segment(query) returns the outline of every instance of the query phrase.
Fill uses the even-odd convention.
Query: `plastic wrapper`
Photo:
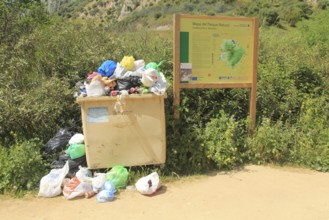
[[[110,181],[115,185],[116,189],[120,188],[124,188],[127,184],[128,180],[128,175],[129,175],[128,171],[125,167],[121,166],[114,166],[111,170],[106,173],[106,177],[108,181]]]
[[[60,195],[62,192],[61,186],[64,179],[69,170],[69,165],[67,161],[63,168],[59,169],[52,169],[49,174],[41,178],[40,185],[38,196],[45,197],[54,197]]]
[[[117,81],[117,85],[116,89],[119,90],[128,90],[133,87],[137,87],[141,86],[142,83],[141,82],[140,77],[136,76],[130,76],[130,77],[123,79],[118,79]]]
[[[101,203],[113,201],[115,197],[115,195],[113,191],[103,190],[99,192],[96,197],[97,197],[97,201]]]
[[[133,56],[124,56],[120,63],[120,67],[121,66],[128,70],[133,70],[135,66],[134,62],[135,60]]]
[[[158,71],[159,72],[160,72],[160,68],[159,70],[160,65],[164,62],[162,61],[158,64],[154,62],[151,62],[146,65],[145,68],[146,69],[152,68]]]
[[[157,95],[163,95],[167,92],[166,91],[169,86],[169,85],[166,80],[162,72],[160,72],[160,77],[159,75],[158,81],[155,82],[153,86],[149,88],[150,92],[151,92]]]
[[[93,192],[91,182],[80,181],[78,177],[74,177],[71,179],[66,181],[65,185],[64,183],[63,194],[66,199],[72,199],[78,197],[85,196],[85,193]]]
[[[117,66],[117,63],[111,60],[106,60],[106,61],[101,64],[102,65],[98,68],[98,72],[101,76],[105,77],[104,76],[108,77],[112,76]]]
[[[152,68],[150,68],[146,70],[145,71],[142,76],[141,81],[143,85],[147,87],[151,87],[157,82],[159,78],[159,74],[158,71]]]
[[[135,60],[134,63],[134,70],[138,70],[138,69],[146,67],[145,66],[145,61],[141,59],[139,60]]]
[[[71,159],[75,159],[81,157],[85,155],[85,144],[70,144],[68,148],[69,149],[66,149],[65,153],[69,155]]]
[[[68,143],[69,144],[83,144],[84,142],[84,135],[80,133],[77,133],[73,135],[70,139]]]
[[[59,151],[65,148],[73,135],[73,131],[72,133],[68,128],[62,128],[56,133],[57,134],[46,143],[45,148],[46,152],[50,153],[51,152],[59,150],[57,151]]]
[[[93,77],[90,83],[91,84],[89,84],[85,82],[86,92],[87,90],[87,96],[93,97],[97,96],[101,96],[105,95],[105,85],[102,80],[102,78],[99,74],[98,76]]]
[[[92,183],[93,191],[97,193],[102,189],[102,187],[106,181],[106,173],[97,173],[93,179],[92,177]]]
[[[141,178],[136,182],[135,186],[138,192],[139,191],[141,194],[146,195],[150,195],[155,193],[161,186],[160,180],[158,175],[157,172],[153,172],[147,176]]]

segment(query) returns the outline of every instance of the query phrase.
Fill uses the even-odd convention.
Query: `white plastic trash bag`
[[[84,135],[80,133],[78,133],[74,134],[71,138],[70,137],[69,144],[83,144],[84,142]]]
[[[166,93],[166,89],[170,86],[169,85],[166,80],[162,72],[160,72],[159,75],[160,75],[158,79],[153,86],[149,88],[150,91],[157,95],[164,95]]]
[[[106,181],[106,173],[97,173],[93,179],[92,177],[92,183],[93,191],[96,193],[100,192],[102,187]]]
[[[66,199],[72,199],[77,197],[84,196],[85,194],[93,191],[91,182],[78,181],[80,180],[76,177],[73,177],[73,178],[67,181],[66,182],[63,189],[63,194]]]
[[[141,59],[139,60],[135,60],[134,63],[134,70],[137,70],[144,67],[145,65],[145,61]]]
[[[90,83],[90,84],[85,83],[85,84],[87,95],[88,96],[92,97],[103,96],[105,95],[105,84],[102,82],[101,77],[101,76],[97,77],[94,77]]]
[[[127,71],[127,70],[126,68],[122,66],[118,63],[113,75],[114,78],[117,79],[121,79]]]
[[[142,82],[144,86],[148,87],[152,87],[158,80],[159,79],[159,75],[158,71],[152,68],[150,68],[146,70],[145,71],[142,76],[141,81]]]
[[[142,194],[146,195],[150,195],[156,192],[161,186],[159,176],[156,171],[146,176],[141,178],[136,182],[135,186],[137,190],[138,191]]]
[[[91,172],[87,169],[89,168],[79,166],[79,170],[76,174],[76,176],[69,180],[65,182],[63,190],[63,194],[66,199],[72,199],[76,197],[84,196],[85,194],[93,191],[92,184]]]
[[[62,192],[61,186],[63,181],[65,177],[69,171],[69,164],[67,160],[63,168],[59,169],[52,169],[49,174],[48,174],[41,179],[40,183],[40,187],[39,191],[38,196],[45,197],[54,197],[60,195]]]
[[[81,182],[90,182],[92,181],[92,177],[91,177],[92,175],[89,169],[85,167],[79,166],[79,171],[77,171],[76,176],[79,180]]]

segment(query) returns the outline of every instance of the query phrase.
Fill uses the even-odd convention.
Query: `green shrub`
[[[304,2],[300,2],[294,1],[296,2],[283,2],[279,10],[280,18],[285,21],[288,22],[289,25],[295,27],[298,21],[302,20],[303,18],[307,18],[312,14],[311,5],[308,3]]]
[[[206,156],[205,147],[204,142],[202,138],[202,129],[196,126],[180,124],[178,123],[176,125],[175,132],[173,128],[168,130],[167,127],[167,158],[165,166],[164,164],[163,172],[166,174],[170,174],[174,172],[178,174],[192,174],[199,173],[205,170],[214,168],[213,163]]]
[[[322,81],[322,80],[319,75],[320,74],[315,73],[311,68],[301,66],[297,70],[292,72],[290,76],[294,81],[294,83],[296,87],[299,91],[307,94],[316,93],[321,93]]]
[[[328,33],[329,27],[329,23],[327,22],[329,18],[329,10],[327,9],[328,10],[321,11],[313,16],[308,20],[305,20],[301,22],[297,25],[298,29],[301,33],[301,36],[305,43],[310,46],[313,47],[317,45],[321,45],[322,49],[321,48],[323,55],[324,55],[328,53],[329,43],[329,38]]]
[[[229,117],[222,110],[220,114],[217,118],[212,119],[208,124],[207,122],[203,136],[204,140],[204,146],[206,150],[207,159],[208,158],[214,161],[219,169],[231,169],[235,167],[244,163],[246,159],[246,149],[244,144],[247,136],[247,131],[245,122],[239,122],[235,120],[233,116]]]
[[[2,144],[9,144],[14,142],[17,140],[27,140],[33,138],[38,138],[45,142],[62,126],[80,127],[80,114],[78,105],[74,103],[73,91],[67,82],[54,77],[42,81],[40,80],[34,87],[22,94],[18,94],[12,89],[3,94],[4,98],[0,104],[1,108],[0,127],[0,136],[2,140]]]
[[[159,19],[162,15],[160,12],[156,12],[158,13],[155,13],[154,17],[155,19]]]
[[[302,105],[300,114],[298,120],[296,124],[300,129],[301,132],[306,135],[309,141],[313,144],[307,147],[327,147],[329,142],[329,117],[328,108],[329,106],[328,97],[320,96],[316,98],[309,98],[305,100]]]
[[[276,9],[270,8],[264,8],[260,10],[261,24],[268,26],[278,25],[280,21],[278,11],[277,13]]]
[[[192,4],[186,3],[184,6],[184,10],[187,14],[188,13],[193,11],[195,6]]]
[[[329,5],[329,1],[327,0],[318,0],[317,2],[317,6],[318,8],[323,10],[327,9]]]
[[[27,191],[35,190],[38,188],[41,178],[47,173],[46,166],[45,162],[44,162],[40,153],[40,147],[42,144],[36,139],[31,139],[30,141],[18,142],[9,149],[0,146],[0,162],[1,166],[0,173],[0,192],[3,193],[13,192],[17,194]]]
[[[285,163],[291,161],[292,156],[294,151],[295,141],[295,134],[291,128],[283,124],[282,121],[272,122],[268,119],[264,119],[261,125],[258,126],[252,138],[249,139],[248,144],[250,150],[250,154],[253,162],[262,164],[263,163]]]

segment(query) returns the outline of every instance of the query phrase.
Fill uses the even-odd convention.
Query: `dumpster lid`
[[[81,104],[85,102],[99,101],[116,100],[117,100],[117,96],[106,96],[90,97],[86,96],[88,97],[77,97],[76,99],[76,103]],[[166,94],[160,96],[152,93],[148,93],[150,94],[131,94],[126,97],[128,99],[148,99],[157,97],[162,98],[167,98],[167,93],[164,93]]]

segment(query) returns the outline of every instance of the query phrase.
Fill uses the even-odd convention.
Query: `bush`
[[[317,2],[317,6],[318,8],[323,10],[327,9],[329,5],[329,1],[327,0],[318,0]]]
[[[159,19],[162,15],[162,13],[158,12],[156,13],[155,13],[154,17],[155,19]]]
[[[219,169],[231,169],[235,167],[244,163],[247,158],[245,153],[246,149],[244,145],[247,134],[246,123],[236,121],[232,116],[230,117],[221,111],[219,118],[214,118],[208,123],[206,125],[203,137],[205,142],[204,141],[204,146],[206,150],[207,159],[208,158],[214,161]]]
[[[309,98],[304,101],[301,110],[300,116],[296,124],[299,132],[298,134],[298,138],[296,142],[298,147],[299,162],[302,164],[320,171],[329,171],[329,130],[328,126],[329,122],[328,105],[328,97],[321,96],[317,98]]]
[[[308,18],[312,13],[311,7],[309,3],[303,2],[287,2],[282,4],[279,11],[280,15],[280,18],[288,23],[290,26],[295,27],[298,21],[300,21],[304,18]]]
[[[1,166],[0,173],[0,192],[3,193],[13,192],[16,194],[20,194],[26,191],[36,190],[39,186],[40,181],[43,176],[47,173],[46,165],[41,156],[40,151],[42,145],[39,140],[35,139],[31,139],[30,141],[18,142],[9,149],[0,146],[0,162]]]
[[[213,163],[206,157],[205,148],[202,137],[202,129],[196,126],[184,126],[184,124],[176,124],[176,133],[172,128],[167,136],[167,159],[163,171],[166,174],[170,174],[173,172],[180,174],[192,174],[199,173],[205,170],[214,168]]]
[[[193,11],[195,6],[192,4],[186,3],[184,6],[184,11],[188,13]]]
[[[250,154],[253,162],[260,164],[267,163],[283,163],[290,162],[293,154],[295,143],[294,145],[295,138],[293,130],[290,127],[283,124],[282,121],[273,122],[268,119],[264,119],[261,125],[258,126],[253,137],[249,139],[248,144],[250,150]]]
[[[328,97],[319,97],[317,98],[309,98],[304,101],[297,121],[293,124],[285,123],[279,120],[275,122],[268,119],[264,119],[261,125],[258,126],[253,137],[247,139],[251,157],[255,163],[278,163],[283,164],[287,163],[307,166],[318,170],[325,171],[329,171],[329,159],[328,155],[329,151],[329,130],[328,126],[329,122],[328,105]]]
[[[78,105],[74,103],[73,90],[69,88],[69,83],[54,77],[46,80],[40,81],[30,90],[24,91],[27,93],[21,94],[16,94],[14,90],[9,90],[7,94],[4,94],[4,99],[1,108],[1,115],[0,120],[1,124],[0,131],[0,136],[2,140],[2,144],[10,144],[14,142],[16,137],[20,140],[27,140],[36,137],[45,142],[62,126],[67,126],[80,127],[80,114]]]
[[[319,75],[316,73],[311,69],[307,67],[300,67],[295,71],[291,72],[291,77],[294,81],[294,83],[296,87],[300,92],[308,94],[317,93],[321,93],[322,81]]]
[[[279,15],[276,10],[272,8],[268,9],[266,8],[264,8],[260,10],[261,24],[268,26],[271,26],[278,25],[280,20],[279,17]]]

